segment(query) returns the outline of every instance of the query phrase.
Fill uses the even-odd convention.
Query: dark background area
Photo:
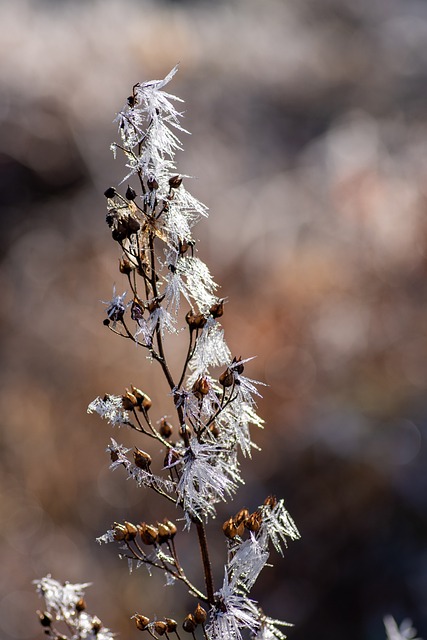
[[[253,509],[271,492],[283,497],[303,536],[265,570],[252,593],[268,614],[294,623],[289,639],[376,640],[384,638],[382,616],[411,617],[421,637],[427,637],[427,481],[426,466],[427,394],[427,151],[427,3],[413,0],[246,0],[191,2],[141,1],[55,2],[4,1],[0,5],[0,285],[1,359],[0,501],[2,518],[0,554],[0,636],[16,640],[39,637],[39,626],[33,611],[40,605],[30,583],[49,572],[58,580],[95,583],[87,595],[89,609],[124,638],[137,637],[129,617],[135,612],[181,619],[194,605],[182,588],[163,589],[163,575],[149,579],[143,568],[130,575],[112,547],[99,547],[94,540],[116,520],[154,520],[177,515],[116,473],[110,474],[105,449],[111,436],[131,445],[140,443],[86,413],[87,404],[100,393],[120,393],[131,383],[144,388],[154,400],[153,417],[170,412],[164,383],[141,353],[104,330],[102,300],[109,300],[114,282],[120,293],[127,288],[117,269],[118,254],[105,225],[104,189],[124,176],[123,163],[113,160],[108,146],[117,136],[112,120],[135,82],[162,77],[179,61],[180,70],[169,90],[185,99],[186,151],[177,159],[180,172],[196,176],[187,187],[210,208],[210,217],[196,228],[199,251],[229,299],[223,320],[228,344],[236,355],[257,356],[247,367],[247,376],[268,382],[258,408],[267,425],[253,436],[262,449],[243,463],[246,482],[232,505],[224,506],[208,531],[219,583],[226,554],[221,522],[243,506]],[[176,543],[196,580],[200,561],[192,534],[180,534]],[[170,357],[176,365],[183,355],[175,349]]]

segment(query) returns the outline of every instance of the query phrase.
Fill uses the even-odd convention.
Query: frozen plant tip
[[[210,640],[240,640],[244,637],[283,640],[283,622],[267,617],[256,601],[248,595],[274,550],[282,554],[288,540],[299,539],[299,533],[282,500],[270,496],[252,512],[244,506],[224,524],[224,558],[216,562],[225,568],[221,588],[214,584],[206,527],[215,516],[218,503],[229,500],[243,482],[237,454],[250,456],[254,447],[250,429],[264,425],[257,413],[260,383],[245,375],[252,357],[233,356],[227,344],[220,321],[226,311],[226,299],[217,295],[218,287],[198,253],[192,227],[207,214],[207,208],[186,190],[187,177],[177,171],[174,154],[183,148],[177,134],[186,133],[175,105],[183,101],[164,90],[177,71],[176,66],[164,79],[136,84],[116,119],[120,140],[112,145],[114,155],[122,154],[126,163],[125,186],[106,188],[107,222],[113,241],[119,245],[119,271],[125,282],[105,305],[104,327],[133,345],[161,368],[170,391],[165,400],[170,406],[157,407],[146,384],[147,378],[121,390],[99,396],[89,404],[88,413],[97,413],[112,426],[127,427],[138,437],[133,450],[111,439],[108,449],[111,469],[122,471],[140,487],[152,491],[175,507],[181,528],[198,539],[204,585],[190,581],[177,553],[182,532],[160,511],[155,522],[115,522],[97,541],[117,545],[120,558],[127,560],[130,570],[143,566],[149,571],[163,571],[167,585],[182,583],[198,602],[179,622],[159,614],[152,620],[141,612],[133,616],[137,629],[156,638],[181,631]],[[176,332],[187,334],[187,344],[178,367],[171,369],[169,355]],[[144,451],[148,440],[157,445],[158,455]],[[50,605],[46,611],[65,616],[67,610]],[[66,615],[77,621],[75,611]]]

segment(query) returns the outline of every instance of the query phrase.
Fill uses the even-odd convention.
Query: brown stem
[[[209,604],[214,605],[214,591],[212,571],[211,564],[209,556],[208,547],[205,528],[203,523],[198,519],[195,523],[197,530],[198,536],[204,571],[206,588],[207,593],[207,597]]]

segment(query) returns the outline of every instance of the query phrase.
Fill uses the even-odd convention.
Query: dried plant
[[[242,508],[221,527],[225,538],[225,567],[222,585],[214,585],[205,524],[216,515],[216,505],[231,498],[242,481],[237,453],[250,457],[255,444],[251,440],[250,427],[261,427],[264,421],[256,414],[260,383],[245,376],[250,358],[232,357],[219,321],[224,312],[226,300],[217,296],[217,287],[206,265],[198,258],[192,229],[208,210],[185,189],[185,177],[177,173],[174,154],[182,147],[177,134],[186,132],[175,104],[181,100],[163,90],[177,72],[176,66],[163,80],[136,84],[125,106],[116,117],[121,141],[112,145],[113,154],[123,154],[126,161],[125,189],[110,187],[105,192],[108,212],[106,218],[113,239],[121,247],[120,270],[127,281],[125,293],[117,293],[114,286],[112,299],[106,303],[105,326],[119,337],[132,341],[160,366],[170,389],[175,415],[172,419],[157,412],[146,390],[132,385],[123,393],[102,395],[89,404],[88,413],[96,412],[113,426],[128,427],[139,435],[133,452],[112,439],[108,448],[112,469],[121,469],[141,487],[176,505],[178,525],[183,519],[185,532],[178,533],[177,525],[160,515],[158,522],[115,522],[98,542],[115,544],[132,569],[141,567],[164,572],[168,586],[180,581],[195,598],[195,607],[179,624],[160,611],[152,621],[141,612],[133,615],[136,628],[155,637],[185,632],[214,640],[241,640],[244,634],[265,640],[285,638],[280,628],[288,624],[268,617],[249,595],[273,548],[281,555],[288,539],[299,539],[299,533],[282,500],[269,495],[262,505]],[[86,613],[82,592],[87,585],[61,585],[49,576],[37,582],[38,591],[46,599],[46,611],[38,613],[49,638],[111,638],[111,632]],[[205,585],[191,583],[178,557],[179,535],[197,535]],[[168,360],[166,338],[184,330],[188,335],[188,345],[178,374],[172,371]],[[152,457],[141,448],[147,438],[157,441],[160,460],[152,465]],[[59,622],[64,630],[56,630]]]

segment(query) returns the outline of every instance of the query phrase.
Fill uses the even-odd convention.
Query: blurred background
[[[129,616],[135,613],[183,618],[195,606],[182,587],[163,591],[163,575],[149,579],[144,568],[130,575],[112,547],[99,547],[94,540],[116,520],[153,521],[177,514],[126,481],[120,471],[110,474],[105,449],[111,435],[124,443],[144,445],[85,412],[88,403],[100,393],[120,393],[131,383],[145,389],[154,400],[153,419],[167,413],[164,383],[141,353],[103,328],[104,300],[110,300],[113,282],[120,293],[126,289],[117,268],[119,254],[106,227],[104,190],[124,177],[122,160],[114,161],[108,147],[117,135],[112,121],[136,82],[163,77],[179,61],[181,67],[169,90],[185,99],[186,152],[178,159],[179,171],[195,176],[188,188],[211,208],[211,217],[196,228],[199,251],[229,299],[223,323],[233,354],[258,357],[247,366],[247,376],[268,382],[259,409],[268,426],[254,437],[263,450],[242,464],[246,483],[231,506],[224,507],[208,530],[219,583],[225,555],[221,523],[244,505],[253,510],[270,492],[283,497],[303,536],[261,576],[253,593],[269,615],[293,622],[290,639],[379,640],[384,637],[382,616],[411,617],[421,636],[427,638],[427,394],[427,3],[420,0],[360,0],[52,1],[3,0],[0,4],[0,315],[1,321],[0,632],[2,639],[25,640],[42,636],[34,611],[40,604],[30,582],[50,572],[56,579],[96,583],[87,593],[88,608],[124,638],[138,637]],[[176,542],[195,579],[199,579],[199,559],[193,536],[181,534]]]

